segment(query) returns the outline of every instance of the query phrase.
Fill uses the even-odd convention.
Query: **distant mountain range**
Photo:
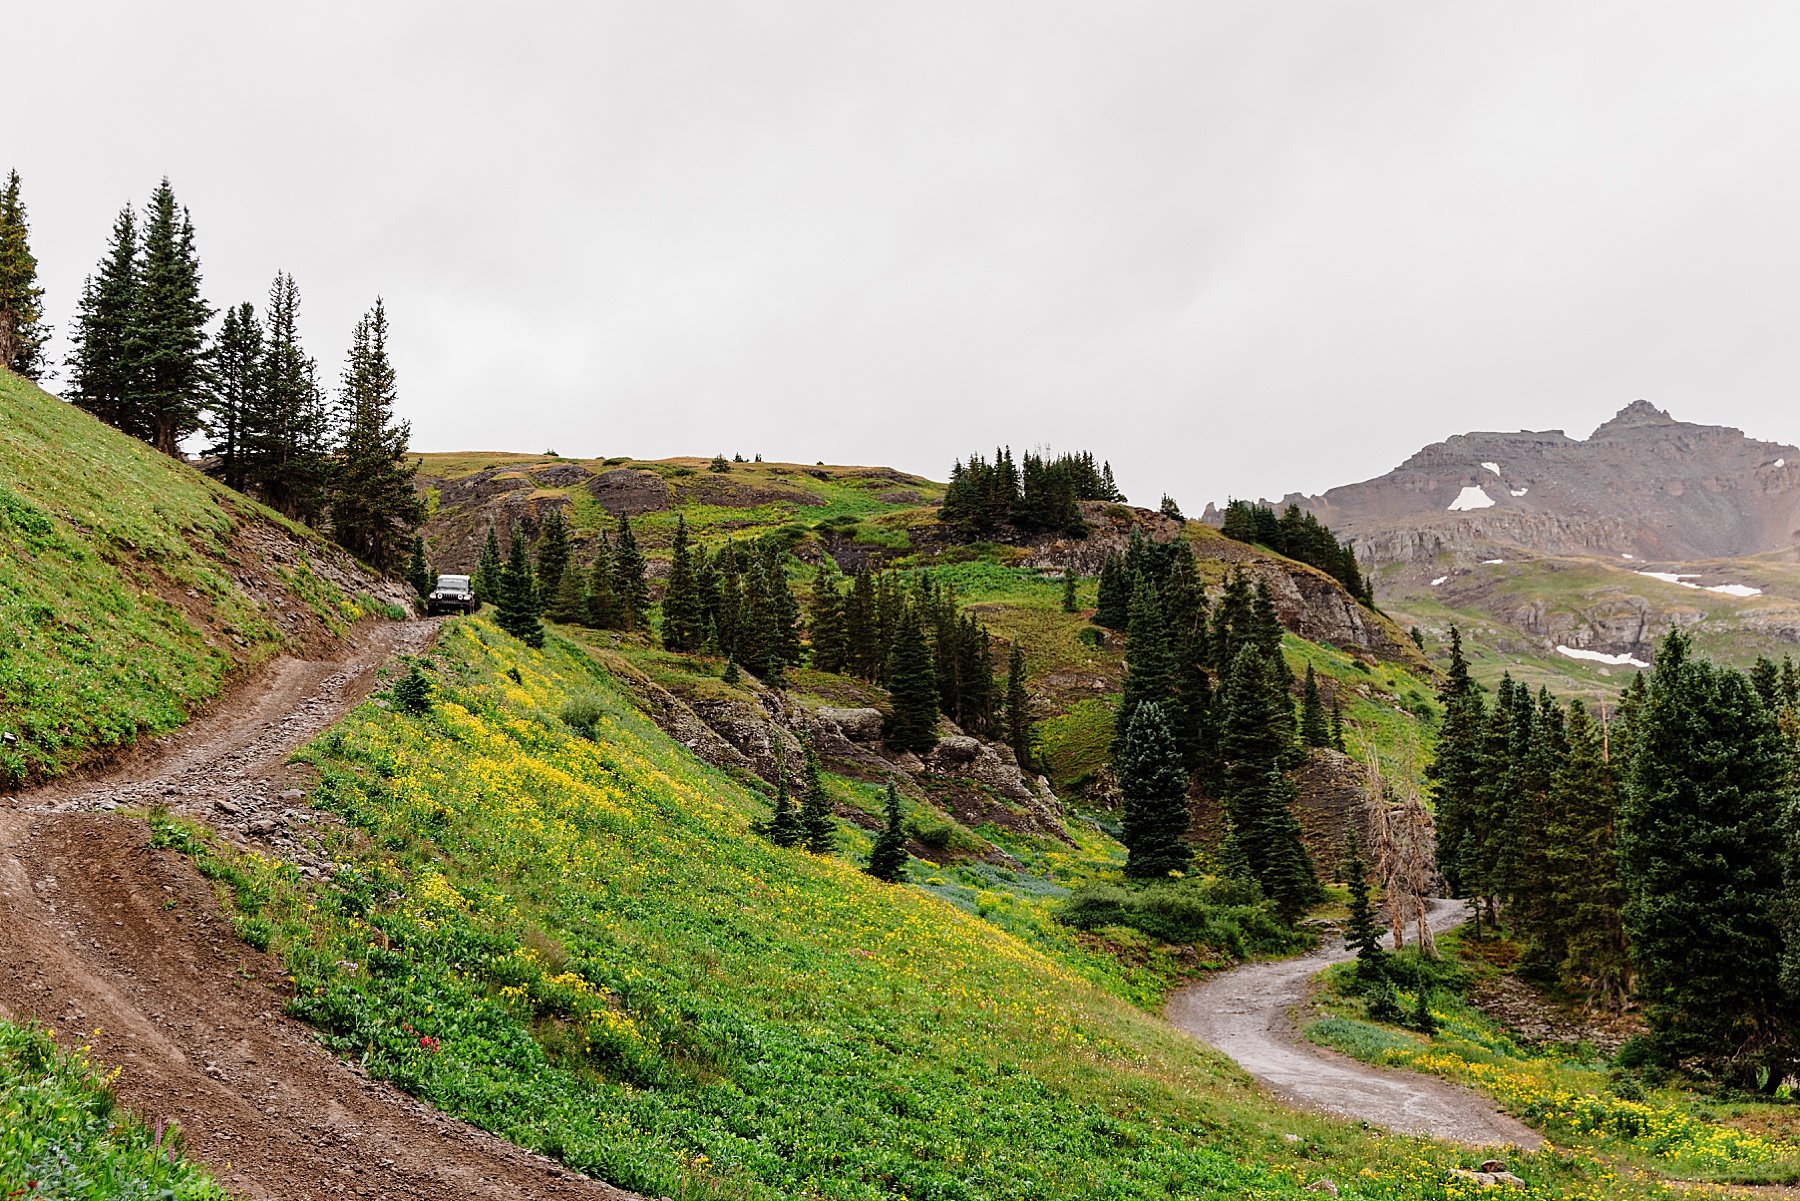
[[[1582,440],[1558,431],[1460,434],[1427,446],[1382,477],[1332,489],[1321,496],[1288,495],[1278,505],[1297,504],[1353,543],[1382,609],[1402,625],[1419,629],[1431,654],[1441,658],[1450,625],[1460,627],[1482,677],[1492,683],[1503,670],[1532,684],[1604,696],[1621,676],[1654,660],[1656,644],[1671,626],[1687,629],[1703,652],[1733,662],[1800,652],[1800,447],[1751,439],[1735,428],[1683,422],[1638,399]]]
[[[1418,561],[1483,545],[1502,545],[1552,554],[1607,554],[1661,562],[1742,557],[1792,549],[1800,538],[1800,447],[1749,439],[1739,429],[1682,422],[1641,399],[1629,405],[1583,440],[1559,431],[1473,432],[1428,445],[1383,477],[1331,489],[1322,496],[1289,495],[1282,503],[1297,503],[1358,544],[1359,552],[1371,565]]]

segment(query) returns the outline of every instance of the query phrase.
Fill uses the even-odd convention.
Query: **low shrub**
[[[1281,921],[1254,882],[1208,877],[1187,880],[1157,881],[1138,888],[1096,883],[1077,890],[1065,903],[1059,915],[1066,924],[1088,931],[1121,925],[1166,943],[1205,945],[1241,959],[1255,955],[1294,950],[1304,946],[1306,938]]]

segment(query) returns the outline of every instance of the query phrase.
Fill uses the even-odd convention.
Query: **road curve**
[[[1334,936],[1308,956],[1243,965],[1173,994],[1165,1012],[1172,1025],[1227,1054],[1281,1099],[1295,1106],[1377,1125],[1401,1133],[1426,1135],[1474,1146],[1539,1147],[1540,1136],[1474,1092],[1436,1078],[1404,1070],[1375,1068],[1306,1042],[1297,1031],[1290,1010],[1305,999],[1310,979],[1324,968],[1353,956]],[[1432,901],[1428,917],[1433,931],[1449,930],[1465,918],[1464,906],[1455,900]]]

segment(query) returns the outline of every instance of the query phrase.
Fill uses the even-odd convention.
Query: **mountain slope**
[[[405,597],[318,537],[4,371],[0,371],[0,734],[0,789],[18,786],[179,725],[196,707],[218,695],[230,678],[284,650],[320,646],[376,604]]]
[[[1800,532],[1800,449],[1747,438],[1737,429],[1681,422],[1639,400],[1581,440],[1558,431],[1460,434],[1424,448],[1387,475],[1310,497],[1287,497],[1351,538],[1383,609],[1402,625],[1420,629],[1441,653],[1451,625],[1461,628],[1477,676],[1490,684],[1504,672],[1561,692],[1606,695],[1653,655],[1655,646],[1670,628],[1682,627],[1710,657],[1745,666],[1759,654],[1779,658],[1800,643],[1800,570],[1794,547]]]
[[[1503,543],[1549,553],[1601,553],[1664,561],[1737,557],[1792,549],[1800,529],[1800,448],[1750,439],[1736,429],[1683,422],[1641,400],[1627,406],[1583,441],[1558,431],[1462,434],[1426,447],[1384,477],[1328,490],[1322,497],[1289,497],[1356,542],[1371,561],[1378,563],[1423,559],[1470,542]]]

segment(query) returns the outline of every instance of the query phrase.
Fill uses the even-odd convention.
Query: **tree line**
[[[208,332],[217,313],[204,296],[194,222],[165,177],[140,212],[128,203],[114,219],[105,254],[85,280],[70,331],[66,397],[99,419],[178,458],[193,435],[209,434],[207,469],[223,482],[325,532],[369,565],[386,572],[400,568],[423,510],[411,484],[416,465],[407,463],[410,424],[396,418],[397,379],[388,351],[388,313],[379,297],[356,324],[334,396],[320,381],[317,364],[300,343],[300,293],[291,275],[277,273],[261,317],[249,301],[225,309],[216,333]],[[48,336],[16,171],[0,194],[0,363],[34,380],[43,380]]]
[[[1097,464],[1091,452],[1067,453],[1051,458],[1028,450],[1017,465],[1009,448],[999,448],[991,461],[977,453],[955,463],[939,512],[939,520],[967,538],[991,538],[1007,525],[1026,533],[1058,531],[1081,538],[1088,532],[1077,503],[1084,500],[1123,501],[1108,463]]]
[[[1428,776],[1437,803],[1439,864],[1456,895],[1471,898],[1479,918],[1502,919],[1527,944],[1523,970],[1610,1008],[1638,1000],[1650,1027],[1648,1048],[1665,1062],[1697,1064],[1738,1084],[1767,1087],[1795,1070],[1800,1058],[1800,889],[1795,820],[1800,814],[1800,671],[1763,658],[1747,673],[1701,659],[1678,629],[1662,640],[1653,670],[1637,675],[1613,707],[1566,702],[1503,678],[1490,700],[1469,675],[1458,632],[1453,630],[1442,730]]]
[[[1302,684],[1300,713],[1294,703],[1295,678],[1281,651],[1282,628],[1268,584],[1236,569],[1225,581],[1216,602],[1208,600],[1186,540],[1157,543],[1134,533],[1123,556],[1108,556],[1095,623],[1126,630],[1126,671],[1113,746],[1114,768],[1123,802],[1128,876],[1162,877],[1188,867],[1189,794],[1195,789],[1220,801],[1227,827],[1222,859],[1229,874],[1254,879],[1286,920],[1295,918],[1323,894],[1293,811],[1294,788],[1286,773],[1305,759],[1306,746],[1342,746],[1342,720],[1334,701],[1328,709],[1310,667]]]
[[[1373,605],[1372,586],[1361,572],[1351,545],[1347,542],[1340,542],[1330,528],[1291,503],[1278,518],[1270,507],[1235,499],[1229,501],[1223,515],[1222,533],[1236,540],[1263,545],[1276,552],[1319,569],[1340,582],[1351,595],[1366,605]]]

